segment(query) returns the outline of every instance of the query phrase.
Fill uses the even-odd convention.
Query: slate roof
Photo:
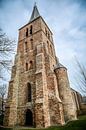
[[[54,70],[60,68],[64,68],[68,69],[60,63],[58,61],[58,63],[54,68]]]
[[[31,22],[40,16],[40,14],[36,5],[36,3],[33,8],[32,14],[30,19],[29,24]]]

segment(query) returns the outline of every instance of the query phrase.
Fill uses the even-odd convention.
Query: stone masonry
[[[17,51],[15,58],[14,67],[13,65],[12,70],[11,79],[9,83],[8,97],[6,105],[6,108],[4,120],[4,125],[7,126],[13,126],[17,125],[24,126],[29,126],[38,127],[38,128],[51,126],[56,125],[61,125],[65,123],[66,121],[71,120],[75,120],[76,118],[76,110],[74,105],[71,91],[68,79],[67,72],[67,68],[62,65],[61,65],[56,57],[54,46],[52,33],[42,17],[40,15],[36,5],[35,5],[33,9],[33,10],[29,23],[19,29],[19,35]]]

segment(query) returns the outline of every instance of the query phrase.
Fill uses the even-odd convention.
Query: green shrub
[[[79,120],[71,121],[66,124],[67,125],[61,126],[54,126],[47,128],[41,129],[35,129],[37,130],[86,130],[86,116],[84,115],[85,116],[81,116],[80,115]],[[0,130],[36,130],[34,129],[36,128],[31,129],[33,128],[29,129],[31,128],[26,129],[22,129],[16,128],[15,129],[9,128],[4,128],[0,127]]]

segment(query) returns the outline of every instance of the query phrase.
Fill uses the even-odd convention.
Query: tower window
[[[48,32],[48,39],[50,39],[50,34]]]
[[[28,102],[31,102],[31,84],[29,83],[27,84],[28,90]]]
[[[32,24],[30,27],[30,34],[32,34]]]
[[[25,42],[25,52],[27,52],[27,42]]]
[[[45,33],[47,37],[47,29],[45,27]]]
[[[26,38],[28,35],[28,28],[26,28]]]
[[[31,51],[33,48],[33,39],[30,39],[31,43]]]
[[[31,60],[29,63],[29,69],[33,69],[33,62]]]
[[[51,44],[50,46],[50,52],[52,56],[53,54],[53,50]]]
[[[26,71],[28,71],[28,63],[26,63]]]
[[[50,51],[49,46],[49,42],[47,40],[47,46],[48,54]]]

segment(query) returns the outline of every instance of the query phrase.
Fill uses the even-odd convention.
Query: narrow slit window
[[[33,62],[31,60],[29,63],[29,69],[33,69]]]
[[[48,39],[50,39],[50,34],[48,32]]]
[[[47,48],[49,54],[50,51],[49,42],[47,40]]]
[[[28,37],[28,28],[26,28],[26,37]]]
[[[27,46],[27,42],[25,42],[25,52],[27,52],[28,47]]]
[[[50,46],[50,52],[53,57],[53,50],[51,44]]]
[[[32,24],[30,27],[30,34],[32,34]]]
[[[30,39],[31,45],[31,51],[33,48],[33,39]]]
[[[29,83],[27,84],[28,90],[28,102],[31,102],[31,84]]]
[[[45,33],[47,37],[47,29],[45,27]]]
[[[28,71],[28,63],[26,63],[26,71]]]

